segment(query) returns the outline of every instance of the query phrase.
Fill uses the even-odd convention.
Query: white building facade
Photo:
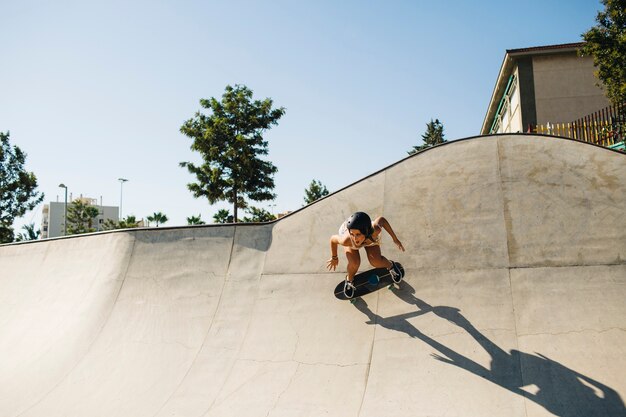
[[[64,202],[51,202],[44,205],[42,213],[41,239],[65,236],[65,211],[66,207]],[[85,204],[93,206],[98,208],[99,213],[94,222],[94,228],[98,231],[102,230],[103,224],[109,219],[116,222],[119,222],[119,207],[115,206],[104,206],[98,203],[98,199],[86,198],[81,197],[80,200]],[[67,205],[70,206],[71,202],[69,200]]]

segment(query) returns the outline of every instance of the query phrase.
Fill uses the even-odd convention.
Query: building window
[[[517,87],[517,78],[515,75],[511,75],[504,93],[501,99],[497,110],[494,119],[492,126],[490,130],[489,134],[508,132],[510,131],[510,126],[511,116],[515,109],[511,107],[511,99],[515,92]]]

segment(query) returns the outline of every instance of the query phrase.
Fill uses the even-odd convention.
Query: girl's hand
[[[330,272],[330,270],[334,271],[338,265],[339,262],[338,257],[331,257],[331,259],[327,261],[327,268]]]
[[[405,249],[402,244],[398,239],[395,239],[394,242],[401,251],[404,252],[405,250]]]

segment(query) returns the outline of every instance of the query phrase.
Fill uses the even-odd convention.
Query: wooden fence
[[[597,144],[609,147],[615,147],[625,143],[626,135],[626,103],[616,105],[612,105],[592,114],[568,123],[548,123],[544,125],[530,125],[528,131],[532,133],[545,134],[560,136]]]

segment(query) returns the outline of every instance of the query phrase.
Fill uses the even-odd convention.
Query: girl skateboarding
[[[352,282],[358,270],[361,260],[359,250],[365,248],[369,263],[376,268],[387,268],[394,282],[399,283],[402,278],[402,272],[396,263],[382,256],[380,247],[381,241],[381,234],[383,229],[390,235],[394,242],[401,251],[405,250],[402,244],[397,237],[388,221],[383,217],[378,217],[372,222],[368,214],[361,212],[355,212],[340,227],[338,233],[330,237],[331,259],[327,261],[327,269],[335,271],[339,262],[337,251],[338,245],[342,245],[347,259],[347,273],[344,291],[355,291]]]

